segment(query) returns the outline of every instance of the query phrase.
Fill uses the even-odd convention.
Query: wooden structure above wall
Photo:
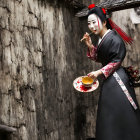
[[[138,7],[140,6],[140,0],[110,0],[103,2],[97,5],[100,7],[106,8],[110,14],[111,11],[112,12],[121,10],[133,8]],[[75,15],[78,17],[82,17],[87,15],[88,11],[88,7],[86,5],[85,8],[84,8],[79,12]]]
[[[140,0],[108,0],[108,1],[100,3],[101,4],[97,5],[105,8],[107,8],[108,11],[112,12],[126,9],[133,8],[140,6]]]

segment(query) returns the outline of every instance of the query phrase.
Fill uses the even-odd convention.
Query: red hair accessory
[[[103,13],[106,14],[106,9],[102,8]]]
[[[111,25],[112,29],[115,29],[125,42],[130,44],[131,46],[133,43],[133,39],[130,37],[118,26],[109,18],[108,20],[110,24],[110,27]]]
[[[95,4],[92,4],[88,6],[88,8],[89,10],[95,7]]]
[[[90,10],[95,7],[95,4],[92,4],[88,6],[89,11]],[[105,12],[106,9],[102,8],[103,13],[106,14],[106,10]]]

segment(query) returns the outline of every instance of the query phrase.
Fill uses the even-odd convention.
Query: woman
[[[103,67],[101,69],[89,73],[88,76],[95,78],[98,78],[98,76],[103,75],[104,77],[103,85],[102,85],[99,99],[97,116],[96,129],[96,140],[140,140],[140,115],[138,105],[133,87],[130,86],[129,78],[125,71],[121,65],[121,64],[124,59],[126,54],[126,50],[125,46],[123,39],[129,43],[132,41],[119,27],[115,25],[116,29],[122,37],[120,37],[116,31],[111,30],[114,24],[111,20],[106,18],[106,13],[104,9],[91,5],[88,15],[88,26],[91,31],[96,35],[100,36],[97,46],[94,46],[88,33],[87,33],[82,37],[88,47],[88,51],[87,56],[94,61],[102,63]]]

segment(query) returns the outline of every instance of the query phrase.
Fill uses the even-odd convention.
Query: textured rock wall
[[[48,2],[43,2],[35,0],[1,0],[0,3],[0,105],[0,124],[11,126],[17,128],[17,132],[11,135],[10,140],[84,140],[88,137],[93,137],[95,132],[95,123],[98,94],[98,90],[94,93],[86,94],[82,94],[74,90],[72,83],[75,78],[79,76],[84,75],[99,67],[86,58],[86,47],[80,43],[80,39],[85,31],[87,31],[87,26],[86,21],[80,21],[76,18],[74,16],[73,10],[64,4],[59,4]]]
[[[73,9],[67,5],[59,3],[55,1],[48,0],[48,2],[43,2],[36,0],[1,0],[0,3],[0,105],[0,124],[3,124],[17,128],[17,132],[11,135],[10,140],[84,140],[88,137],[94,137],[95,133],[95,128],[96,114],[99,91],[99,89],[95,92],[87,94],[82,94],[76,91],[75,90],[72,85],[73,80],[77,77],[89,73],[90,71],[98,69],[100,65],[88,60],[86,56],[86,47],[79,41],[85,31],[88,31],[87,26],[87,21],[75,18]],[[125,22],[128,20],[119,20],[123,14],[119,12],[120,13],[113,14],[113,19],[119,24],[130,34],[135,37],[136,45],[136,49],[128,47],[128,56],[126,59],[125,64],[137,63],[139,63],[139,42],[138,37],[139,29],[139,25],[135,25]],[[82,1],[88,5],[88,1]],[[139,89],[137,89],[137,95],[139,95]],[[125,28],[126,24],[129,28]],[[128,13],[126,12],[126,18]]]

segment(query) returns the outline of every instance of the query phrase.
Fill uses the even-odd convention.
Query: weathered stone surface
[[[88,95],[83,95],[74,90],[72,83],[75,78],[81,75],[83,75],[89,72],[93,69],[90,61],[86,57],[84,45],[80,43],[80,39],[83,35],[85,30],[79,20],[74,17],[73,11],[67,8],[62,4],[57,5],[45,2],[41,2],[36,0],[12,0],[10,1],[6,0],[0,2],[0,47],[0,100],[1,104],[0,111],[0,123],[17,128],[17,132],[11,136],[11,140],[55,140],[59,139],[64,140],[85,139],[87,135],[85,130],[88,126],[88,136],[90,136],[90,132],[95,128],[90,129],[90,127],[95,126],[95,121],[90,122],[89,118],[85,119],[87,114],[85,106],[88,106]],[[89,95],[93,98],[97,98],[95,95]],[[97,101],[96,103],[89,106],[97,106]],[[91,115],[96,116],[94,110]],[[85,125],[87,121],[89,125]],[[93,131],[91,135],[95,135]],[[90,117],[95,119],[97,117]],[[83,119],[81,119],[81,114]]]
[[[27,130],[25,126],[21,126],[21,128],[19,130],[19,135],[21,140],[29,140],[29,138]]]
[[[81,94],[74,89],[72,85],[73,80],[78,77],[100,68],[98,64],[88,60],[85,53],[87,49],[80,41],[80,40],[87,29],[87,21],[78,21],[80,20],[73,15],[75,15],[74,11],[63,3],[57,4],[57,1],[53,0],[54,4],[50,1],[26,0],[1,0],[0,3],[0,76],[0,123],[17,128],[17,132],[11,135],[11,140],[59,140],[57,139],[66,140],[84,140],[88,137],[95,137],[95,126],[99,89],[93,93]],[[134,57],[136,63],[140,58],[134,55],[132,56],[128,56],[128,61],[131,65],[132,57]],[[84,0],[84,3],[88,4],[88,2]],[[135,31],[137,27],[132,27]],[[135,38],[139,38],[137,33]],[[137,95],[139,99],[139,94],[137,94]]]

